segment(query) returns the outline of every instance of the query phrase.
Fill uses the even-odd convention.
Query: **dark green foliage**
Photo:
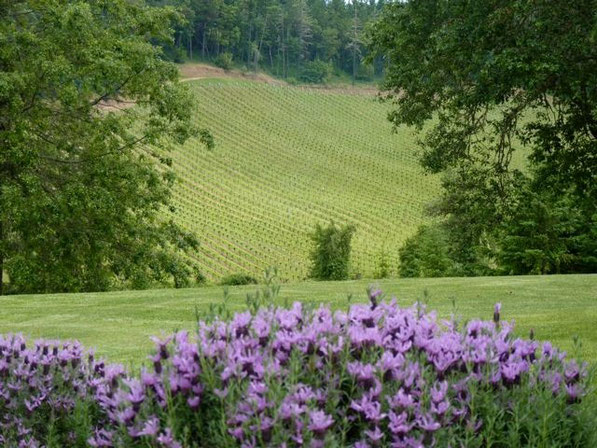
[[[487,176],[485,169],[475,169],[471,167],[465,170],[449,170],[443,175],[442,184],[444,191],[441,197],[429,206],[427,212],[431,215],[440,219],[442,232],[445,236],[449,256],[453,263],[453,275],[464,276],[487,275],[493,274],[497,266],[496,262],[497,238],[496,234],[505,213],[503,204],[498,198],[492,185],[492,178]],[[519,183],[508,187],[513,190],[520,187]]]
[[[247,274],[237,273],[235,274],[231,274],[226,276],[221,279],[220,284],[221,285],[234,286],[241,285],[258,284],[257,279]]]
[[[306,63],[300,73],[299,78],[302,81],[308,83],[324,83],[328,81],[332,73],[332,68],[331,64],[320,60],[314,60]]]
[[[162,219],[162,211],[170,205],[170,188],[174,181],[166,151],[172,144],[183,142],[198,131],[191,125],[192,96],[185,86],[177,83],[178,68],[163,60],[161,49],[152,43],[171,40],[171,28],[179,16],[171,9],[149,8],[140,3],[118,0],[107,2],[76,0],[64,3],[51,0],[0,0],[0,167],[0,266],[8,272],[14,292],[92,291],[118,287],[144,288],[156,283],[185,286],[196,269],[190,257],[197,247],[197,239],[174,224]],[[199,137],[208,145],[212,144],[209,134],[200,130]]]
[[[448,237],[445,229],[442,225],[421,226],[416,234],[408,239],[400,250],[399,253],[400,260],[399,273],[401,277],[436,277],[449,276],[454,274],[454,264],[449,255]]]
[[[357,81],[362,81],[366,82],[369,81],[373,81],[375,77],[375,73],[374,66],[371,64],[360,64],[355,77]]]
[[[325,226],[318,224],[311,236],[314,246],[311,252],[310,256],[312,264],[310,276],[318,280],[344,280],[349,278],[350,257],[351,249],[351,241],[356,228],[352,225],[337,226],[332,220],[329,225]]]
[[[528,188],[520,190],[518,203],[513,212],[503,224],[499,256],[500,266],[505,273],[516,274],[537,274],[583,272],[597,272],[597,214],[585,215],[572,203],[574,196],[565,191],[554,194],[547,192],[536,192]]]
[[[233,61],[232,54],[227,52],[226,52],[219,54],[214,60],[214,64],[219,67],[225,70],[229,70],[233,68]]]
[[[397,106],[388,118],[395,124],[413,126],[421,132],[422,164],[430,172],[447,173],[444,179],[445,194],[435,209],[447,220],[451,255],[466,275],[477,274],[488,269],[515,273],[556,272],[564,268],[580,272],[595,271],[596,246],[586,242],[594,239],[594,216],[597,212],[597,29],[595,22],[596,0],[582,0],[571,2],[520,0],[493,2],[482,0],[465,1],[414,0],[389,4],[369,34],[372,52],[388,61],[385,83],[386,98]],[[529,166],[513,165],[512,161],[524,144]],[[518,194],[523,186],[526,194]]]

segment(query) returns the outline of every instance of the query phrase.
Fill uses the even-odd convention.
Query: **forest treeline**
[[[384,5],[384,0],[356,1],[350,3],[340,0],[152,0],[148,2],[155,6],[170,6],[176,8],[184,18],[176,29],[173,44],[166,46],[166,54],[178,63],[186,59],[198,59],[214,62],[225,67],[233,64],[251,70],[265,70],[278,77],[317,82],[329,72],[344,73],[358,80],[370,80],[382,72],[381,59],[366,62],[367,51],[363,36],[368,24],[377,17]]]

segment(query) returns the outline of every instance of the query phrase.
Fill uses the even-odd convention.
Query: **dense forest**
[[[252,70],[262,69],[282,78],[292,77],[308,81],[319,81],[327,72],[346,73],[355,79],[370,80],[382,72],[381,59],[365,62],[367,51],[363,37],[368,24],[375,19],[383,7],[384,1],[354,1],[350,3],[339,0],[152,0],[151,5],[170,6],[177,8],[184,18],[176,30],[173,45],[168,46],[166,53],[177,63],[187,58],[214,62],[226,68],[233,64]]]

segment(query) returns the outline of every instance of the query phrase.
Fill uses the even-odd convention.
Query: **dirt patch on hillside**
[[[186,63],[179,66],[182,81],[189,81],[212,78],[237,79],[249,80],[279,86],[291,86],[289,84],[264,73],[244,72],[237,70],[231,70],[227,71],[217,67],[199,63]],[[308,90],[314,90],[324,93],[339,93],[348,94],[375,95],[380,92],[375,86],[354,86],[347,84],[345,85],[298,85],[297,88]]]
[[[242,72],[238,70],[227,70],[205,64],[186,63],[179,66],[182,81],[188,81],[200,79],[213,78],[240,79],[251,80],[276,85],[286,85],[286,83],[263,73],[246,72]]]
[[[240,79],[254,81],[279,86],[290,86],[292,85],[264,73],[242,72],[238,70],[231,70],[227,71],[217,67],[199,63],[186,63],[178,66],[180,73],[182,82],[211,78],[220,79]],[[339,93],[344,94],[373,96],[378,94],[379,90],[373,86],[353,86],[349,84],[335,85],[315,85],[303,84],[295,86],[295,88],[305,90],[316,91],[322,93]],[[136,102],[123,99],[112,99],[98,102],[97,107],[101,112],[115,112],[127,109],[134,106]]]

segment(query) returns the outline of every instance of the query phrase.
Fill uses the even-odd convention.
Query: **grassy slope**
[[[195,322],[195,307],[205,311],[209,304],[222,301],[223,291],[221,287],[206,287],[201,289],[133,291],[91,294],[75,294],[24,296],[9,296],[1,299],[0,316],[0,333],[21,332],[29,336],[81,340],[86,346],[96,347],[98,352],[113,361],[138,364],[144,360],[151,347],[149,336],[184,328],[192,330]],[[597,362],[597,275],[571,275],[567,276],[543,276],[454,279],[404,279],[378,281],[379,286],[389,295],[395,295],[401,304],[410,305],[417,299],[422,299],[427,289],[429,307],[438,310],[441,316],[448,317],[453,310],[452,299],[456,301],[456,314],[465,318],[480,317],[490,319],[494,303],[500,301],[503,305],[502,318],[516,321],[518,334],[528,336],[529,329],[534,328],[537,339],[550,339],[563,348],[572,349],[572,335],[579,335],[583,344],[581,355],[586,359]],[[311,282],[286,284],[282,286],[281,299],[331,303],[334,308],[347,307],[347,294],[354,294],[355,300],[365,300],[365,290],[370,282],[362,280],[345,282]],[[232,309],[243,309],[246,293],[255,290],[255,286],[230,288],[230,304]]]
[[[300,88],[233,79],[203,79],[189,83],[198,96],[197,117],[199,123],[214,133],[217,149],[207,153],[195,139],[171,155],[180,180],[175,191],[175,202],[179,206],[174,218],[198,234],[202,244],[198,257],[205,275],[214,282],[229,273],[246,272],[258,275],[269,265],[277,265],[282,277],[291,280],[304,280],[308,269],[309,235],[315,224],[333,219],[337,222],[354,224],[358,227],[353,243],[353,271],[370,278],[376,269],[380,252],[385,247],[395,272],[398,248],[423,220],[423,207],[440,191],[437,177],[424,175],[416,161],[415,144],[412,132],[404,129],[395,134],[386,118],[389,107],[378,102],[372,92]]]

